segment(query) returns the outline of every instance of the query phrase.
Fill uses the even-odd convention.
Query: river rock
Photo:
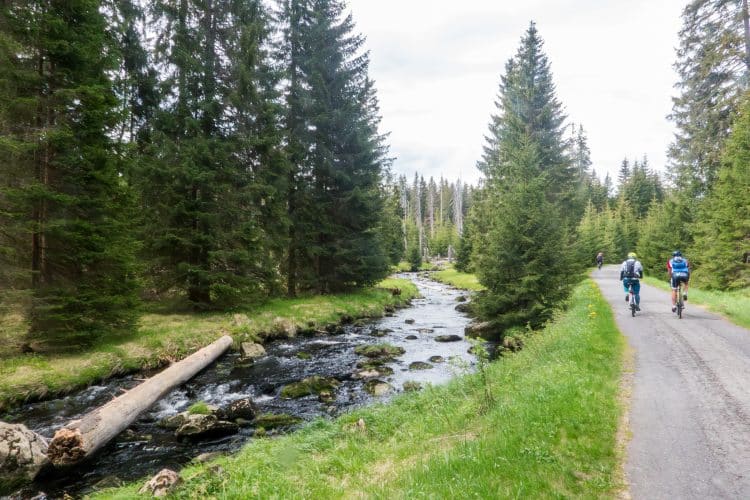
[[[375,396],[381,396],[389,393],[393,391],[393,387],[388,383],[378,379],[373,379],[365,382],[365,390],[369,393]]]
[[[280,390],[280,396],[285,399],[294,399],[310,395],[318,395],[323,391],[335,392],[336,388],[340,385],[340,382],[334,378],[328,378],[315,375],[285,386]]]
[[[423,334],[433,333],[434,331],[433,329],[429,328],[420,328],[416,330],[418,333]]]
[[[258,415],[254,421],[254,425],[257,427],[261,427],[265,429],[271,429],[281,427],[285,427],[298,424],[302,421],[302,419],[286,414],[274,414],[267,413]]]
[[[377,337],[383,337],[387,335],[387,331],[382,329],[373,328],[370,332],[370,336]]]
[[[186,423],[188,419],[189,414],[188,411],[165,417],[156,424],[160,427],[168,429],[177,429]]]
[[[409,364],[409,369],[410,371],[421,370],[431,369],[433,366],[429,363],[421,361],[416,361]]]
[[[163,497],[170,493],[177,485],[181,483],[181,479],[178,473],[170,469],[164,468],[151,479],[139,490],[138,494],[150,494],[156,497]]]
[[[479,337],[488,340],[496,339],[499,338],[499,332],[496,326],[495,326],[490,322],[474,322],[465,327],[465,335],[468,337],[475,338]]]
[[[405,381],[403,384],[403,389],[405,392],[409,392],[418,391],[422,389],[422,385],[420,382],[414,381]]]
[[[403,321],[407,324],[414,324],[415,322],[415,320],[411,318],[408,318]]]
[[[248,360],[255,360],[266,355],[266,352],[264,348],[261,344],[250,342],[243,342],[241,345],[241,355],[243,359]]]
[[[440,342],[452,342],[461,341],[462,337],[458,335],[452,334],[450,335],[439,335],[435,337],[435,341]]]
[[[520,351],[523,347],[523,342],[522,338],[513,336],[505,336],[502,341],[502,347],[507,350],[514,352]]]
[[[5,484],[19,483],[31,481],[48,462],[46,454],[48,445],[47,440],[21,424],[8,424],[0,421],[0,476]]]
[[[287,318],[279,317],[275,317],[271,326],[270,337],[277,338],[291,338],[295,337],[298,330],[296,323]]]
[[[465,302],[457,304],[454,309],[459,312],[467,314],[467,313],[471,313],[471,307],[469,303]]]
[[[411,334],[404,337],[408,340],[417,340],[418,338],[418,336]]]
[[[323,403],[329,404],[335,401],[335,394],[331,391],[327,390],[323,390],[319,392],[318,396],[318,400]]]
[[[234,421],[238,419],[253,420],[257,413],[257,407],[251,398],[243,398],[232,402],[227,406],[217,412],[217,416],[223,420]]]
[[[237,432],[240,429],[236,423],[220,420],[214,415],[193,414],[188,416],[186,421],[183,425],[179,427],[175,433],[176,437],[188,437],[195,438],[199,437],[220,435],[229,434]]]
[[[373,368],[374,369],[366,369],[355,372],[352,376],[352,378],[357,379],[362,379],[375,378],[381,376],[379,371]]]
[[[435,356],[431,356],[428,360],[433,363],[442,363],[446,360],[441,356],[437,355],[433,355]]]
[[[365,356],[369,358],[391,359],[394,357],[401,355],[405,353],[405,349],[401,347],[388,344],[375,344],[373,345],[360,345],[355,348],[355,354]]]
[[[467,297],[464,295],[460,295],[456,297],[456,301],[459,302],[465,302],[467,301]]]

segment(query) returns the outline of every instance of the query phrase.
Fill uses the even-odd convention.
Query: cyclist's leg
[[[683,300],[687,300],[687,296],[689,285],[689,273],[688,275],[683,281],[684,285],[683,290]]]
[[[629,299],[629,282],[630,282],[629,278],[623,278],[622,282],[625,294],[625,301],[627,302]]]
[[[672,290],[671,293],[672,312],[676,312],[677,287],[677,282],[676,278],[673,274],[670,280],[670,285]]]

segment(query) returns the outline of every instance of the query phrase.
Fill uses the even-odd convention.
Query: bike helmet
[[[635,252],[632,252],[628,253],[627,257],[630,258],[634,259],[638,257],[637,256]]]
[[[672,253],[672,255],[673,257],[682,256],[681,251],[677,250]]]

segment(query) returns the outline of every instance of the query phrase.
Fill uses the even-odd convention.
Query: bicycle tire
[[[682,319],[683,304],[682,293],[682,287],[680,284],[678,287],[677,307],[677,311],[678,319]]]

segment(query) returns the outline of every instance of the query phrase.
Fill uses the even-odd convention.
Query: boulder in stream
[[[261,344],[250,342],[243,342],[241,345],[241,355],[242,359],[254,361],[255,360],[266,355],[266,352],[264,348]]]
[[[277,414],[265,413],[257,416],[254,421],[254,425],[261,428],[268,429],[291,426],[300,423],[303,419],[286,414]]]
[[[250,420],[254,419],[257,413],[257,407],[251,398],[242,398],[234,401],[217,412],[217,415],[220,419],[228,421],[235,421],[238,419]]]
[[[471,313],[471,307],[470,303],[466,302],[463,302],[456,305],[454,309],[459,312],[464,313],[466,314]]]
[[[411,371],[420,370],[424,370],[433,368],[433,366],[429,363],[421,361],[415,361],[409,364],[409,370]]]
[[[403,321],[407,324],[414,324],[415,322],[415,320],[411,318],[408,318]]]
[[[48,462],[46,454],[48,445],[47,441],[42,437],[21,424],[11,424],[0,422],[0,478],[0,488],[7,487],[31,481]]]
[[[236,423],[220,420],[214,415],[192,414],[187,416],[187,421],[175,431],[176,437],[186,437],[195,438],[236,433],[240,429]]]
[[[393,387],[388,383],[378,379],[368,380],[365,384],[365,390],[372,395],[377,396],[381,396],[389,393],[393,391]]]
[[[408,340],[416,340],[419,338],[415,335],[411,334],[404,337]]]
[[[328,378],[315,375],[306,378],[298,382],[292,383],[285,386],[281,389],[280,396],[285,399],[294,399],[310,395],[318,395],[323,391],[335,392],[336,388],[340,385],[340,382],[334,378]]]
[[[432,363],[443,363],[445,360],[442,356],[438,355],[434,355],[427,359]]]
[[[147,482],[138,492],[140,494],[150,494],[156,497],[163,497],[170,493],[181,481],[179,474],[171,469],[166,468],[163,469]]]
[[[390,359],[405,353],[405,349],[401,347],[383,343],[382,344],[362,345],[355,347],[355,354],[365,356],[369,358]]]
[[[474,322],[465,327],[465,336],[473,338],[482,338],[488,340],[496,339],[500,337],[500,332],[492,322]]]
[[[418,391],[422,389],[422,385],[420,382],[416,381],[405,381],[403,384],[403,390],[406,392],[411,392]]]
[[[440,342],[453,342],[460,341],[464,338],[458,335],[452,334],[450,335],[439,335],[435,337],[435,341]]]

